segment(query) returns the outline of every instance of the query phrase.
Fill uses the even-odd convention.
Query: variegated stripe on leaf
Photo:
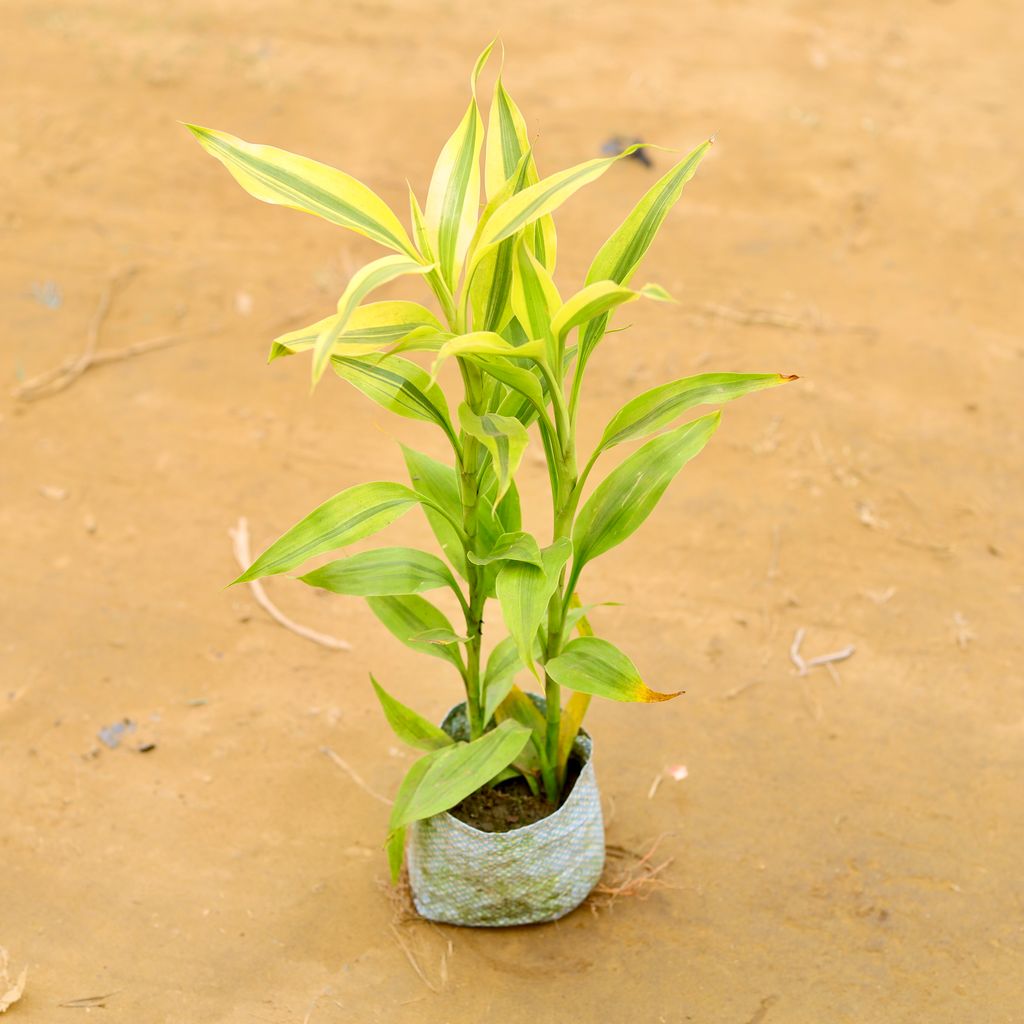
[[[719,425],[721,413],[715,412],[655,438],[644,445],[616,467],[587,500],[577,516],[573,529],[574,562],[566,593],[572,593],[583,566],[591,559],[615,547],[633,533],[646,519],[682,466],[701,451]]]
[[[545,215],[551,213],[580,189],[602,176],[615,162],[628,156],[640,148],[640,144],[629,146],[616,156],[589,160],[544,178],[510,198],[493,214],[479,239],[479,250],[499,242],[515,234]]]
[[[383,200],[366,186],[346,173],[324,164],[274,147],[249,143],[225,132],[190,124],[186,125],[205,150],[221,162],[245,190],[262,201],[311,213],[340,226],[350,229],[401,253],[414,257],[416,251],[400,221]]]
[[[495,332],[480,331],[457,336],[444,344],[439,351],[431,367],[431,379],[435,379],[442,363],[453,356],[485,356],[518,359],[542,360],[546,349],[542,341],[534,340],[517,347]]]
[[[528,337],[550,340],[552,333],[552,317],[562,305],[561,298],[552,277],[523,241],[516,246],[511,302],[516,318]],[[558,366],[557,354],[548,347],[547,356],[550,365]]]
[[[413,274],[422,275],[427,273],[431,268],[405,256],[395,255],[376,260],[359,269],[352,277],[338,301],[338,315],[336,320],[322,330],[314,345],[312,367],[312,379],[314,385],[318,382],[330,360],[335,343],[344,333],[351,318],[364,298],[372,291],[402,276]]]
[[[336,374],[346,380],[383,408],[402,416],[436,423],[455,444],[455,437],[444,393],[430,378],[426,371],[413,362],[394,355],[372,355],[356,359],[340,356],[333,356],[330,363]]]
[[[486,48],[477,61],[471,76],[472,97],[468,109],[457,129],[445,144],[437,160],[429,186],[425,214],[425,224],[433,240],[440,274],[453,290],[456,286],[463,261],[476,227],[480,198],[480,158],[484,141],[483,123],[477,103],[476,86],[479,75],[493,47],[493,43]]]
[[[699,164],[711,146],[711,141],[707,141],[696,148],[680,161],[649,190],[601,248],[590,266],[586,280],[587,285],[607,279],[621,285],[628,284],[669,212],[680,197],[686,183],[692,179]],[[588,323],[581,339],[581,355],[574,390],[573,405],[579,389],[579,383],[589,355],[606,330],[608,316],[599,316]]]
[[[797,375],[767,374],[709,373],[691,376],[653,388],[626,403],[609,422],[604,431],[595,455],[623,442],[650,435],[690,409],[700,405],[720,405],[756,391],[781,385],[798,379]]]
[[[254,561],[252,565],[232,582],[236,584],[286,572],[318,554],[341,548],[376,533],[407,512],[412,506],[423,502],[423,497],[401,484],[389,482],[374,482],[357,485],[339,493],[316,508],[283,535]]]
[[[416,331],[427,328],[440,332],[443,327],[433,314],[419,303],[408,301],[386,301],[366,304],[355,309],[349,317],[344,329],[331,351],[331,355],[357,356],[382,351]],[[336,324],[340,314],[336,313],[307,327],[286,333],[273,341],[268,361],[313,349],[318,337]]]

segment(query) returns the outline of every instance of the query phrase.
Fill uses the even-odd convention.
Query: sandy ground
[[[585,4],[523,2],[505,16],[472,2],[4,2],[0,73],[4,81],[0,527],[6,540],[0,604],[0,940],[29,981],[11,1023],[73,1020],[64,1002],[108,993],[102,1021],[302,1024],[590,1021],[723,1024],[1024,1021],[1022,557],[1024,490],[1020,65],[1024,20],[997,2]],[[593,567],[583,597],[626,602],[597,616],[597,627],[632,652],[652,686],[689,691],[669,707],[596,706],[591,721],[613,842],[642,851],[662,832],[668,889],[549,926],[495,933],[394,924],[379,845],[387,812],[321,752],[330,746],[379,790],[392,793],[406,766],[375,706],[366,674],[438,716],[457,696],[443,665],[397,648],[361,604],[272,580],[269,593],[293,617],[353,642],[351,654],[320,649],[273,624],[244,590],[222,590],[235,571],[227,528],[246,515],[259,548],[327,496],[362,479],[402,477],[396,438],[430,447],[411,422],[395,422],[336,380],[309,398],[305,360],[263,365],[270,337],[327,313],[351,270],[376,249],[317,220],[251,201],[175,122],[190,119],[338,163],[403,208],[406,175],[422,195],[437,149],[464,109],[469,64],[497,30],[508,48],[507,82],[532,121],[542,172],[589,157],[616,131],[687,149],[714,131],[719,141],[653,250],[645,277],[673,290],[681,305],[636,309],[633,331],[609,338],[591,371],[585,437],[643,387],[701,369],[795,371],[803,381],[730,407],[713,446],[684,472],[642,534]],[[562,290],[577,286],[591,254],[653,177],[628,161],[566,206],[559,235]],[[8,398],[8,388],[78,352],[112,272],[137,268],[114,297],[100,340],[101,351],[180,331],[181,344],[92,370],[63,393],[31,405]],[[855,644],[839,675],[797,676],[787,650],[800,627],[807,657]],[[128,716],[140,725],[130,744],[103,748],[97,730]],[[393,543],[428,541],[424,523],[411,514],[392,529]],[[686,763],[690,777],[647,796],[652,779],[669,763]],[[528,461],[525,498],[542,498],[543,472]],[[399,939],[420,963],[434,993],[414,972]]]

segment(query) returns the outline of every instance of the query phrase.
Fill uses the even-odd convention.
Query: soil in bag
[[[539,821],[558,810],[542,796],[534,796],[522,776],[502,782],[491,788],[483,788],[475,792],[451,809],[449,813],[472,827],[485,832],[507,832]],[[562,804],[568,798],[583,767],[579,759],[573,755],[567,765],[566,784],[563,789]]]

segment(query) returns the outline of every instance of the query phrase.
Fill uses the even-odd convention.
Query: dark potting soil
[[[477,829],[486,832],[507,832],[539,821],[558,810],[542,796],[535,796],[523,778],[517,777],[502,782],[491,788],[477,790],[449,811],[455,817]],[[576,757],[571,757],[567,765],[566,783],[563,789],[561,804],[565,802],[572,790],[583,766]]]

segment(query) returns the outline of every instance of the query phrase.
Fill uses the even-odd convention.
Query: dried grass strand
[[[352,649],[348,642],[320,632],[295,622],[278,609],[270,600],[259,580],[250,580],[249,587],[258,604],[281,626],[306,639],[333,650],[348,651]],[[240,517],[237,526],[228,530],[233,543],[233,549],[236,560],[244,571],[251,563],[248,526],[246,517]]]

